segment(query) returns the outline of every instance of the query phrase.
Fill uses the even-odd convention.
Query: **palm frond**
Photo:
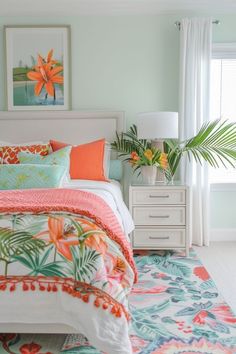
[[[119,158],[124,156],[129,155],[134,151],[138,153],[141,152],[145,151],[147,149],[151,148],[151,144],[149,141],[142,139],[138,139],[137,128],[138,127],[134,124],[133,124],[128,131],[129,132],[118,134],[116,131],[116,141],[114,141],[111,145],[112,149],[116,150],[119,154]]]
[[[38,253],[34,256],[30,255],[32,254],[27,254],[16,256],[13,259],[21,263],[30,270],[30,271],[29,275],[36,276],[40,274],[46,276],[54,276],[65,277],[65,272],[64,274],[63,269],[64,263],[61,261],[47,262],[53,247],[49,247],[45,253],[40,258]]]
[[[71,272],[75,280],[88,282],[89,283],[93,277],[94,274],[97,270],[99,265],[98,264],[99,259],[100,255],[97,251],[90,248],[86,246],[80,248],[72,245],[71,249],[73,260],[72,264],[71,262],[71,268],[72,266]]]
[[[42,226],[47,222],[47,216],[40,215],[20,214],[21,215],[17,215],[13,216],[13,228],[17,230],[23,230],[28,232],[32,234],[36,234],[40,232],[42,230]]]
[[[192,138],[187,140],[180,149],[181,153],[182,154],[187,152],[190,157],[190,152],[194,158],[199,163],[202,159],[209,163],[213,167],[218,167],[222,165],[226,167],[230,165],[235,168],[236,154],[236,126],[234,123],[222,122],[219,120],[207,123],[202,126],[197,135]]]
[[[125,155],[129,154],[134,151],[138,152],[139,150],[139,146],[134,141],[123,138],[118,137],[116,141],[111,144],[112,148],[118,152],[119,153]]]
[[[0,253],[1,257],[9,259],[14,256],[19,255],[23,253],[34,254],[38,253],[46,247],[45,242],[42,240],[34,238],[32,234],[28,232],[22,231],[15,231],[8,228],[0,228]]]
[[[227,167],[229,166],[236,167],[236,127],[235,123],[228,123],[227,121],[221,122],[220,120],[216,120],[204,124],[195,136],[185,141],[179,143],[172,140],[165,141],[164,145],[165,151],[168,155],[169,170],[173,176],[177,169],[183,155],[186,155],[190,162],[192,157],[196,162],[202,164],[203,159],[211,166],[216,168],[222,166]]]

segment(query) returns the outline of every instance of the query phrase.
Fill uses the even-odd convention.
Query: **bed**
[[[20,252],[10,264],[8,272],[4,277],[3,262],[0,266],[0,303],[1,307],[0,332],[37,333],[84,333],[96,347],[109,353],[131,353],[131,348],[128,335],[129,316],[126,296],[130,291],[137,276],[128,235],[133,230],[133,223],[122,197],[122,188],[119,182],[106,182],[82,180],[72,180],[64,183],[62,188],[56,190],[48,189],[44,190],[6,191],[0,191],[0,225],[8,230],[14,225],[14,231],[21,232],[27,229],[30,218],[37,219],[37,231],[34,236],[34,241],[45,242],[45,235],[51,232],[51,236],[65,223],[69,231],[72,248],[78,244],[74,237],[80,226],[88,233],[93,227],[93,236],[103,240],[103,250],[97,257],[95,268],[96,277],[99,267],[107,269],[107,257],[118,257],[121,264],[119,270],[123,283],[114,274],[101,282],[89,287],[87,286],[86,278],[73,278],[66,282],[61,282],[60,276],[42,279],[41,275],[36,280],[33,273],[24,273],[28,260],[23,258]],[[69,141],[73,144],[84,143],[103,138],[111,142],[115,137],[115,132],[124,129],[124,112],[73,112],[0,112],[0,140],[21,143],[27,141],[47,141],[51,138],[64,141]],[[57,249],[58,253],[54,259],[63,267],[63,275],[67,274],[68,264],[73,268],[76,263],[86,253],[71,254],[71,249],[63,240]],[[50,244],[43,255],[47,254],[52,265],[53,244]],[[86,248],[91,247],[91,241],[80,238],[79,244]],[[112,278],[113,283],[109,294],[108,287]],[[27,279],[25,274],[31,274]]]

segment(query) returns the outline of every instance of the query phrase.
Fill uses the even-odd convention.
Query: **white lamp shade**
[[[178,139],[178,112],[147,112],[145,113],[138,113],[137,124],[138,138],[141,139],[163,140],[166,139]]]

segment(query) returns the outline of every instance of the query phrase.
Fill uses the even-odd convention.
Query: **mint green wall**
[[[179,56],[179,33],[173,22],[185,16],[159,16],[85,17],[56,17],[44,18],[38,17],[32,18],[0,17],[0,28],[2,33],[3,25],[38,24],[71,24],[72,40],[71,46],[72,56],[72,108],[80,110],[87,109],[104,109],[125,110],[128,126],[135,121],[136,113],[141,111],[164,110],[178,110],[178,78]],[[234,200],[236,200],[236,191],[230,194],[219,192],[211,192],[212,203],[211,222],[212,228],[236,228],[236,209]],[[236,42],[236,16],[214,16],[222,22],[219,26],[213,26],[213,41],[218,42]],[[5,109],[4,96],[5,85],[4,78],[4,63],[3,36],[0,36],[0,82],[4,83],[0,87],[0,110]]]
[[[174,25],[175,16],[163,16],[159,17],[153,16],[95,17],[36,18],[0,18],[0,25],[9,24],[70,24],[72,35],[72,99],[73,109],[110,109],[125,110],[129,125],[134,120],[137,112],[149,110],[177,110],[178,104],[178,32]],[[0,102],[0,109],[4,108],[3,95],[1,91]],[[3,69],[0,65],[1,73],[1,82],[3,74]],[[3,59],[3,53],[1,49],[1,60]]]

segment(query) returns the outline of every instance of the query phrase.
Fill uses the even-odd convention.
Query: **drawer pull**
[[[169,198],[169,195],[161,195],[163,196],[159,195],[149,195],[149,198]]]
[[[167,240],[171,238],[168,236],[161,236],[163,237],[159,236],[161,237],[155,236],[149,236],[149,239],[154,240],[158,239],[159,240]]]
[[[163,219],[161,218],[166,219],[170,217],[170,215],[169,215],[149,215],[149,218],[160,218]]]

